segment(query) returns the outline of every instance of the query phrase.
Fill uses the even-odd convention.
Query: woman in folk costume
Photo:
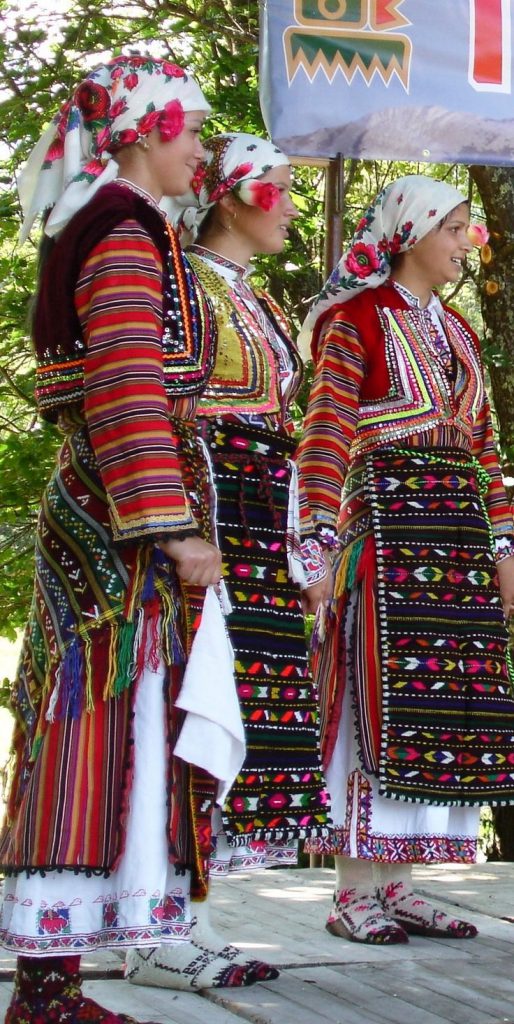
[[[334,546],[335,593],[315,657],[315,673],[320,689],[324,760],[335,825],[333,845],[311,844],[311,851],[335,853],[336,879],[334,902],[326,927],[335,935],[370,943],[407,942],[409,933],[458,938],[474,937],[475,927],[438,910],[412,893],[412,863],[471,862],[475,860],[480,805],[514,803],[514,712],[504,616],[509,616],[514,595],[513,523],[496,455],[477,336],[458,312],[442,304],[434,289],[459,279],[470,244],[468,204],[453,186],[414,174],[385,187],[361,220],[350,246],[309,313],[302,335],[311,337],[315,374],[299,457],[315,520],[326,543]]]
[[[6,877],[0,941],[19,956],[15,990],[6,1021],[92,1021],[116,1024],[129,1018],[107,1012],[80,993],[79,954],[102,947],[158,949],[162,972],[176,977],[178,987],[240,985],[277,974],[259,962],[235,963],[233,949],[217,955],[190,942],[190,896],[205,897],[210,810],[216,794],[216,779],[171,754],[185,718],[175,705],[197,621],[221,575],[221,556],[209,529],[209,510],[195,500],[196,483],[204,464],[192,424],[198,399],[214,366],[215,330],[211,307],[158,204],[164,193],[182,193],[189,185],[204,153],[198,136],[209,107],[197,83],[174,63],[145,57],[120,56],[91,72],[49,127],[30,158],[20,184],[27,236],[36,215],[46,209],[47,258],[41,270],[34,320],[40,414],[58,424],[65,437],[55,471],[44,493],[37,532],[35,592],[14,692],[13,776],[0,848]]]
[[[216,505],[217,541],[222,551],[223,573],[233,610],[226,620],[235,656],[236,678],[246,737],[246,759],[224,806],[216,830],[213,860],[217,873],[253,863],[285,863],[296,855],[296,839],[326,833],[326,796],[319,762],[317,706],[305,646],[302,606],[314,611],[327,593],[326,561],[318,543],[292,458],[296,446],[288,409],[301,382],[302,366],[283,314],[270,295],[250,285],[251,260],[257,253],[281,254],[296,210],[290,196],[291,178],[288,158],[266,139],[243,133],[227,133],[205,140],[206,160],[195,180],[196,193],[182,198],[174,216],[180,225],[198,232],[187,256],[214,306],[218,328],[217,362],[197,409],[199,428],[211,456]]]

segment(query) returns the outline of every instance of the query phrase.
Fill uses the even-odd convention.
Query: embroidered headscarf
[[[166,202],[166,207],[174,224],[179,230],[184,229],[195,234],[208,211],[228,192],[233,192],[245,203],[266,210],[271,209],[280,196],[279,190],[273,184],[260,181],[263,175],[273,167],[289,165],[289,158],[268,139],[245,133],[228,132],[220,134],[203,141],[206,158],[197,171],[192,183],[192,189],[182,196]]]
[[[52,236],[62,229],[75,213],[87,203],[101,186],[115,179],[119,173],[115,155],[119,148],[145,138],[157,126],[163,139],[170,140],[180,134],[184,125],[184,112],[196,110],[209,111],[210,107],[196,81],[179,66],[166,60],[141,56],[117,56],[109,62],[96,68],[75,90],[72,97],[60,110],[35,146],[19,179],[19,191],[24,217],[20,240],[26,240],[36,216],[53,206],[45,227],[45,233]]]
[[[388,185],[380,192],[359,222],[350,244],[311,307],[301,329],[298,340],[300,351],[304,359],[310,358],[310,344],[313,333],[317,336],[323,321],[332,305],[344,303],[365,289],[378,287],[390,276],[392,257],[411,248],[455,208],[466,200],[458,190],[451,185],[423,175],[407,175]]]

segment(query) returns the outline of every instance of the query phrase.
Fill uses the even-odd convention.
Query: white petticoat
[[[330,852],[387,863],[422,863],[455,862],[466,863],[475,862],[480,810],[476,807],[447,807],[393,800],[379,795],[377,779],[356,768],[359,763],[354,718],[351,707],[351,696],[348,692],[344,697],[339,733],[331,762],[326,774],[327,787],[330,793],[334,827],[333,845]]]
[[[134,736],[134,774],[127,828],[126,847],[118,868],[108,878],[67,871],[15,876],[5,879],[3,904],[0,916],[0,943],[14,952],[33,956],[60,953],[78,954],[107,947],[151,946],[188,940],[190,935],[190,874],[178,875],[168,859],[166,833],[166,759],[163,687],[164,667],[155,672],[146,667],[139,683],[135,701]]]

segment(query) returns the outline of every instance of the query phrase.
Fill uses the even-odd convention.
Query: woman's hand
[[[514,556],[510,556],[501,560],[497,565],[500,590],[505,617],[507,619],[514,614]]]
[[[316,614],[319,605],[327,602],[332,598],[333,584],[333,573],[331,561],[328,552],[324,551],[326,570],[326,574],[325,578],[312,586],[303,590],[301,594],[302,607],[304,615],[311,614]]]
[[[216,585],[220,583],[222,563],[220,550],[214,545],[195,535],[181,540],[175,540],[171,539],[164,542],[159,542],[159,546],[168,557],[175,562],[177,574],[184,583],[200,586]]]

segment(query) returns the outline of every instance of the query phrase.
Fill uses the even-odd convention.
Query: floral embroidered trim
[[[307,580],[307,586],[311,587],[326,578],[327,572],[324,555],[319,541],[313,538],[307,538],[301,542],[301,556]]]
[[[496,563],[498,563],[506,558],[514,556],[514,536],[503,535],[505,536],[494,537],[494,546]]]

